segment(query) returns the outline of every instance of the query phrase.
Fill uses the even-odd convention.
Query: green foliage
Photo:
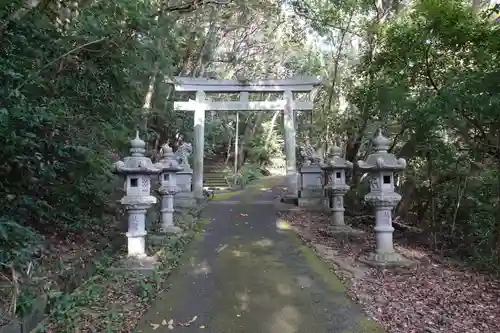
[[[0,220],[0,242],[3,246],[2,250],[0,253],[0,265],[4,269],[11,266],[14,263],[25,263],[32,257],[33,246],[40,242],[40,236],[34,230],[28,227],[25,227],[13,221],[2,218]]]
[[[422,180],[431,179],[430,189],[433,193],[433,197],[420,203],[431,207],[421,217],[431,221],[431,229],[443,238],[452,243],[452,247],[457,251],[457,245],[462,244],[458,250],[460,255],[493,259],[499,236],[496,232],[496,219],[498,187],[494,181],[499,157],[497,139],[500,134],[497,129],[500,118],[500,100],[498,93],[500,74],[495,60],[500,56],[500,49],[496,41],[500,36],[497,24],[472,13],[462,1],[442,1],[426,0],[418,2],[413,10],[381,28],[382,42],[378,53],[370,70],[375,71],[377,77],[370,85],[359,89],[362,94],[367,88],[372,108],[389,123],[393,121],[401,124],[399,128],[407,142],[401,146],[400,152],[412,162],[422,158],[426,161],[416,172],[416,176]],[[454,182],[447,182],[442,179],[453,175]],[[468,167],[457,168],[465,160]]]
[[[174,51],[171,21],[154,19],[155,5],[146,1],[140,2],[121,1],[110,3],[88,3],[80,7],[66,23],[59,22],[59,13],[51,2],[43,2],[33,8],[24,8],[24,2],[14,2],[1,5],[2,25],[0,29],[0,74],[2,81],[0,92],[0,133],[2,148],[0,154],[0,194],[4,199],[0,204],[0,271],[9,275],[11,270],[24,272],[29,262],[35,260],[33,255],[41,246],[44,236],[76,240],[83,234],[97,236],[105,234],[118,222],[104,215],[114,214],[117,181],[111,173],[111,164],[126,152],[128,142],[143,117],[142,107],[151,71],[155,64],[165,74],[171,74],[176,55],[166,54],[165,50]],[[30,288],[17,291],[17,313],[23,314],[28,303]],[[155,41],[160,36],[164,47],[159,48]]]
[[[238,171],[237,175],[236,184],[242,188],[246,187],[246,186],[262,177],[262,172],[259,166],[251,164],[244,164]]]
[[[346,139],[346,156],[353,162],[366,156],[370,151],[369,140],[375,129],[380,127],[396,141],[391,151],[408,160],[409,164],[399,184],[403,199],[395,212],[404,220],[428,231],[435,250],[464,257],[489,267],[500,264],[500,236],[498,171],[500,163],[500,74],[497,60],[500,56],[500,26],[493,15],[498,6],[483,7],[483,12],[471,9],[471,1],[454,0],[450,1],[421,0],[406,4],[397,1],[377,2],[320,2],[313,0],[293,1],[294,8],[299,16],[306,18],[317,34],[323,37],[327,46],[318,51],[325,66],[328,84],[318,93],[316,105],[321,105],[321,112],[315,112],[312,125],[315,141],[328,141],[336,134]],[[363,185],[358,185],[348,196],[355,212],[362,208]],[[354,173],[353,179],[356,183],[361,175]]]
[[[81,7],[66,24],[59,23],[53,15],[51,5],[45,8],[39,7],[24,11],[14,3],[1,9],[5,17],[21,9],[23,16],[6,26],[0,37],[4,46],[0,51],[0,72],[4,81],[0,93],[0,135],[3,139],[0,168],[0,192],[5,199],[0,207],[0,213],[4,221],[14,221],[25,229],[10,224],[10,233],[25,231],[30,227],[42,233],[57,231],[58,233],[75,232],[87,227],[97,226],[109,200],[113,200],[114,185],[109,166],[126,147],[127,141],[139,123],[143,96],[146,92],[148,77],[156,60],[160,58],[159,68],[167,74],[172,72],[172,63],[176,57],[165,53],[165,49],[156,47],[154,40],[160,36],[165,47],[173,42],[170,20],[154,20],[154,4],[147,2],[120,1],[116,3],[103,3]],[[16,240],[12,239],[6,249]]]
[[[152,302],[154,298],[163,287],[166,279],[173,269],[178,266],[188,243],[192,240],[196,233],[202,230],[204,222],[199,220],[199,210],[192,210],[181,216],[178,222],[185,231],[182,235],[169,237],[161,246],[156,246],[151,249],[160,264],[149,278],[132,272],[128,273],[125,271],[114,273],[104,269],[109,267],[111,258],[115,263],[119,256],[109,257],[105,256],[95,264],[100,268],[97,274],[86,281],[71,293],[61,292],[55,292],[50,295],[51,308],[49,320],[43,331],[72,332],[87,329],[102,332],[120,332],[128,328],[130,311],[141,311]]]

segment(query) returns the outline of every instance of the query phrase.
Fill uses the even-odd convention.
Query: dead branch
[[[193,0],[179,5],[167,6],[163,6],[154,16],[160,15],[166,13],[171,13],[175,12],[182,13],[186,13],[194,11],[204,6],[209,5],[216,5],[223,6],[231,4],[232,0]]]

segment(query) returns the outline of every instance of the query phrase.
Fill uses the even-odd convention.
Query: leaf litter
[[[164,319],[162,320],[161,325],[162,326],[166,326],[171,330],[173,330],[175,326],[184,327],[188,327],[192,324],[197,320],[197,316],[194,316],[193,318],[186,322],[180,322],[174,323],[176,322],[172,319],[171,318],[168,322]],[[152,323],[150,325],[154,331],[160,327],[160,324]],[[205,327],[201,327],[199,328],[203,328]]]
[[[413,268],[391,270],[365,267],[363,275],[356,277],[337,268],[336,272],[346,283],[349,295],[362,305],[366,313],[384,326],[389,333],[496,333],[500,332],[500,281],[493,276],[479,272],[463,264],[435,256],[427,246],[413,242],[402,232],[395,231],[395,248],[401,254],[417,263]],[[281,217],[288,222],[304,241],[314,248],[319,247],[328,248],[335,256],[355,266],[363,266],[357,259],[371,251],[376,246],[373,231],[373,223],[357,223],[356,228],[364,230],[366,234],[354,236],[332,235],[328,231],[330,217],[325,214],[302,211],[282,213]],[[322,256],[328,263],[336,262]]]

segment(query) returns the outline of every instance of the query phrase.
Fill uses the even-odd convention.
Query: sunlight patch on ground
[[[269,239],[265,238],[263,239],[255,242],[252,244],[258,246],[263,247],[268,247],[273,245],[273,241]]]
[[[236,293],[236,297],[240,303],[240,307],[239,307],[241,311],[247,311],[249,307],[249,300],[250,300],[249,296],[248,291],[243,291],[245,292],[240,292]]]
[[[232,253],[234,257],[244,257],[248,256],[249,253],[244,251],[234,250],[233,249]]]
[[[292,294],[292,290],[290,286],[287,284],[282,283],[278,283],[277,286],[277,290],[281,295],[288,296]]]
[[[198,266],[194,268],[193,273],[196,275],[207,274],[211,273],[211,268],[210,266],[206,260],[203,260]]]
[[[276,221],[276,225],[277,229],[282,230],[290,230],[292,229],[290,224],[285,220],[281,219],[277,219]]]
[[[313,280],[308,276],[300,275],[302,276],[297,276],[296,279],[297,284],[303,289],[304,288],[308,288],[312,287],[313,283]]]
[[[286,305],[279,311],[273,315],[273,318],[269,332],[272,333],[294,333],[298,332],[299,324],[301,320],[300,312],[294,307],[290,305]]]

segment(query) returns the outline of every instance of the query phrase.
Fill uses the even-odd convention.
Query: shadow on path
[[[379,326],[364,316],[357,304],[346,295],[343,284],[310,250],[302,245],[292,231],[282,229],[277,219],[273,201],[279,194],[276,179],[270,179],[262,184],[254,186],[223,202],[214,201],[206,208],[206,215],[211,221],[206,227],[203,237],[192,243],[183,263],[169,279],[170,289],[160,295],[138,325],[136,332],[164,332],[251,333],[359,333],[384,332]],[[176,327],[172,330],[162,325],[161,321],[187,322],[195,316],[198,318],[188,327]],[[265,187],[266,182],[272,185],[272,190]]]

